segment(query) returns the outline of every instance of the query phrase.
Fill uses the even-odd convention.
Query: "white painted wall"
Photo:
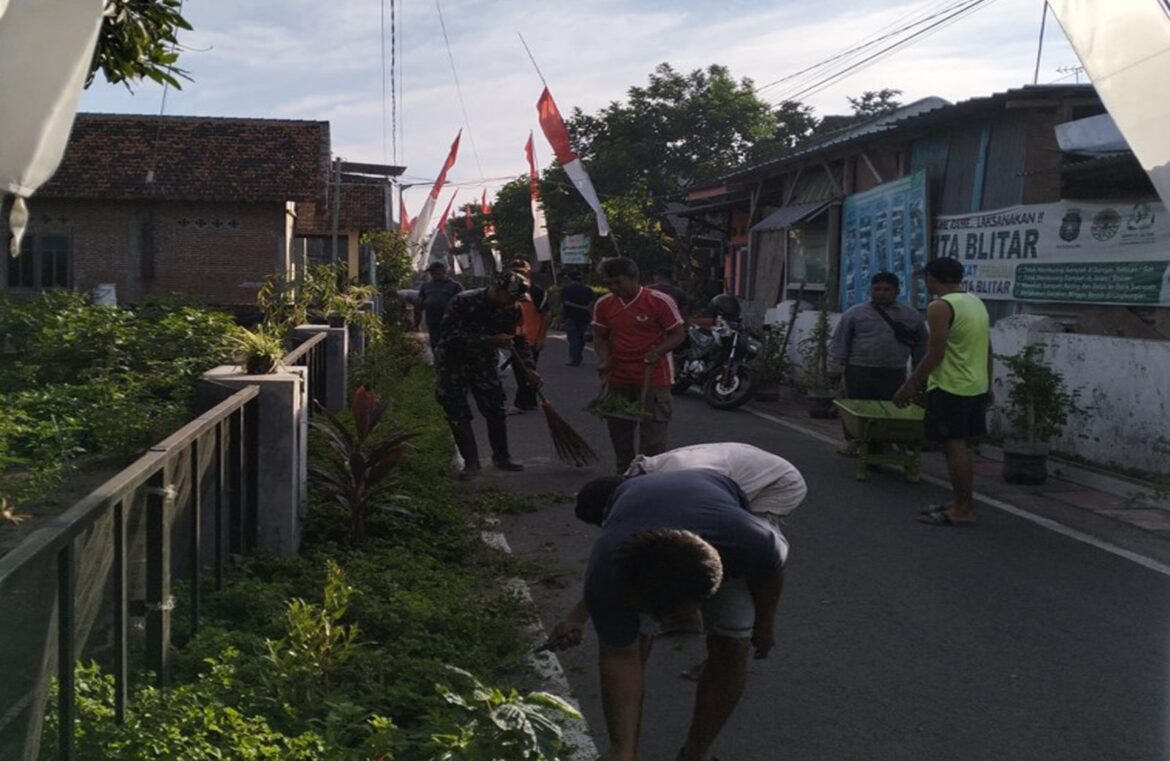
[[[992,344],[996,354],[1013,354],[1029,342],[1046,345],[1045,360],[1063,375],[1069,390],[1080,390],[1080,403],[1087,411],[1071,417],[1061,436],[1051,443],[1057,451],[1075,454],[1102,465],[1170,474],[1170,342],[1051,332],[1060,329],[1055,321],[1033,315],[1020,315],[999,320],[992,328]],[[788,356],[796,369],[802,364],[798,343],[815,327],[816,311],[800,312],[788,348]],[[1006,402],[1008,389],[1004,367],[996,362],[994,384],[997,402]],[[1001,411],[995,406],[988,419],[992,434],[1000,435],[1009,428]],[[787,323],[788,304],[781,304],[765,321]],[[830,314],[834,328],[841,315]]]
[[[1040,343],[1046,346],[1044,359],[1061,373],[1069,390],[1080,390],[1080,403],[1087,411],[1070,417],[1063,433],[1052,445],[1056,450],[1075,454],[1104,465],[1170,474],[1170,342],[1104,336],[1043,332],[1044,324],[1019,317],[1000,320],[992,329],[993,348],[997,354],[1013,354],[1026,344]],[[1008,388],[1002,364],[997,363],[994,382],[997,399],[1005,401]],[[994,433],[1005,431],[1008,425],[998,410],[994,410],[989,422]]]

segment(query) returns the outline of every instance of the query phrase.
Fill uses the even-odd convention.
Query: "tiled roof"
[[[96,114],[78,114],[61,166],[51,180],[37,193],[43,197],[78,199],[142,199],[261,202],[289,200],[307,202],[324,199],[329,172],[330,146],[329,122],[231,118]],[[146,181],[153,167],[153,182]]]
[[[386,229],[385,205],[386,201],[385,185],[378,183],[350,183],[343,179],[341,187],[339,223],[339,230],[349,229],[365,231]],[[297,203],[296,235],[321,235],[331,233],[330,213],[331,209],[329,202],[323,200],[312,203]]]

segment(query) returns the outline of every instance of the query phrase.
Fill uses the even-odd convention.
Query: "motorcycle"
[[[734,409],[748,402],[755,395],[758,379],[753,363],[762,350],[762,342],[744,329],[738,321],[719,320],[709,329],[692,323],[688,327],[688,340],[674,352],[675,380],[671,390],[674,395],[684,395],[691,386],[699,386],[708,404],[716,409],[727,410]]]

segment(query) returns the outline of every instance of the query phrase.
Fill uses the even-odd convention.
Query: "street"
[[[1170,631],[1170,580],[1159,573],[981,504],[977,528],[933,528],[914,521],[919,507],[946,499],[948,493],[930,484],[909,485],[893,472],[874,473],[866,484],[853,480],[852,465],[825,443],[750,413],[713,411],[693,392],[676,400],[669,439],[672,446],[715,441],[744,441],[784,456],[800,468],[809,484],[809,498],[789,519],[791,549],[777,627],[777,648],[769,659],[750,662],[747,692],[714,748],[721,761],[777,759],[910,759],[987,761],[991,759],[1162,759],[1167,757],[1167,636]],[[502,474],[488,467],[474,488],[505,488],[548,496],[537,512],[504,518],[504,530],[514,551],[565,572],[534,584],[532,591],[547,630],[580,594],[582,573],[595,529],[573,519],[572,505],[552,498],[612,469],[612,452],[602,423],[581,410],[598,391],[591,353],[581,368],[567,368],[564,340],[552,336],[539,364],[549,399],[603,457],[600,467],[574,469],[555,462],[543,414],[534,411],[509,419],[513,453],[528,466],[523,474]],[[703,657],[700,636],[658,640],[650,662],[640,757],[651,761],[673,760],[686,734],[695,686],[678,675]],[[596,671],[596,638],[587,630],[584,645],[560,657],[600,748],[606,746]]]

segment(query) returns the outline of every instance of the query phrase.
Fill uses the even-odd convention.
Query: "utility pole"
[[[1046,21],[1048,13],[1048,1],[1044,0],[1043,10],[1038,43],[1038,47],[1034,73],[1033,86],[1038,85],[1039,74],[1040,70],[1046,25]]]
[[[331,265],[336,268],[339,258],[338,248],[339,236],[339,224],[341,181],[341,158],[335,158],[333,163],[334,173],[334,182],[331,221]]]

